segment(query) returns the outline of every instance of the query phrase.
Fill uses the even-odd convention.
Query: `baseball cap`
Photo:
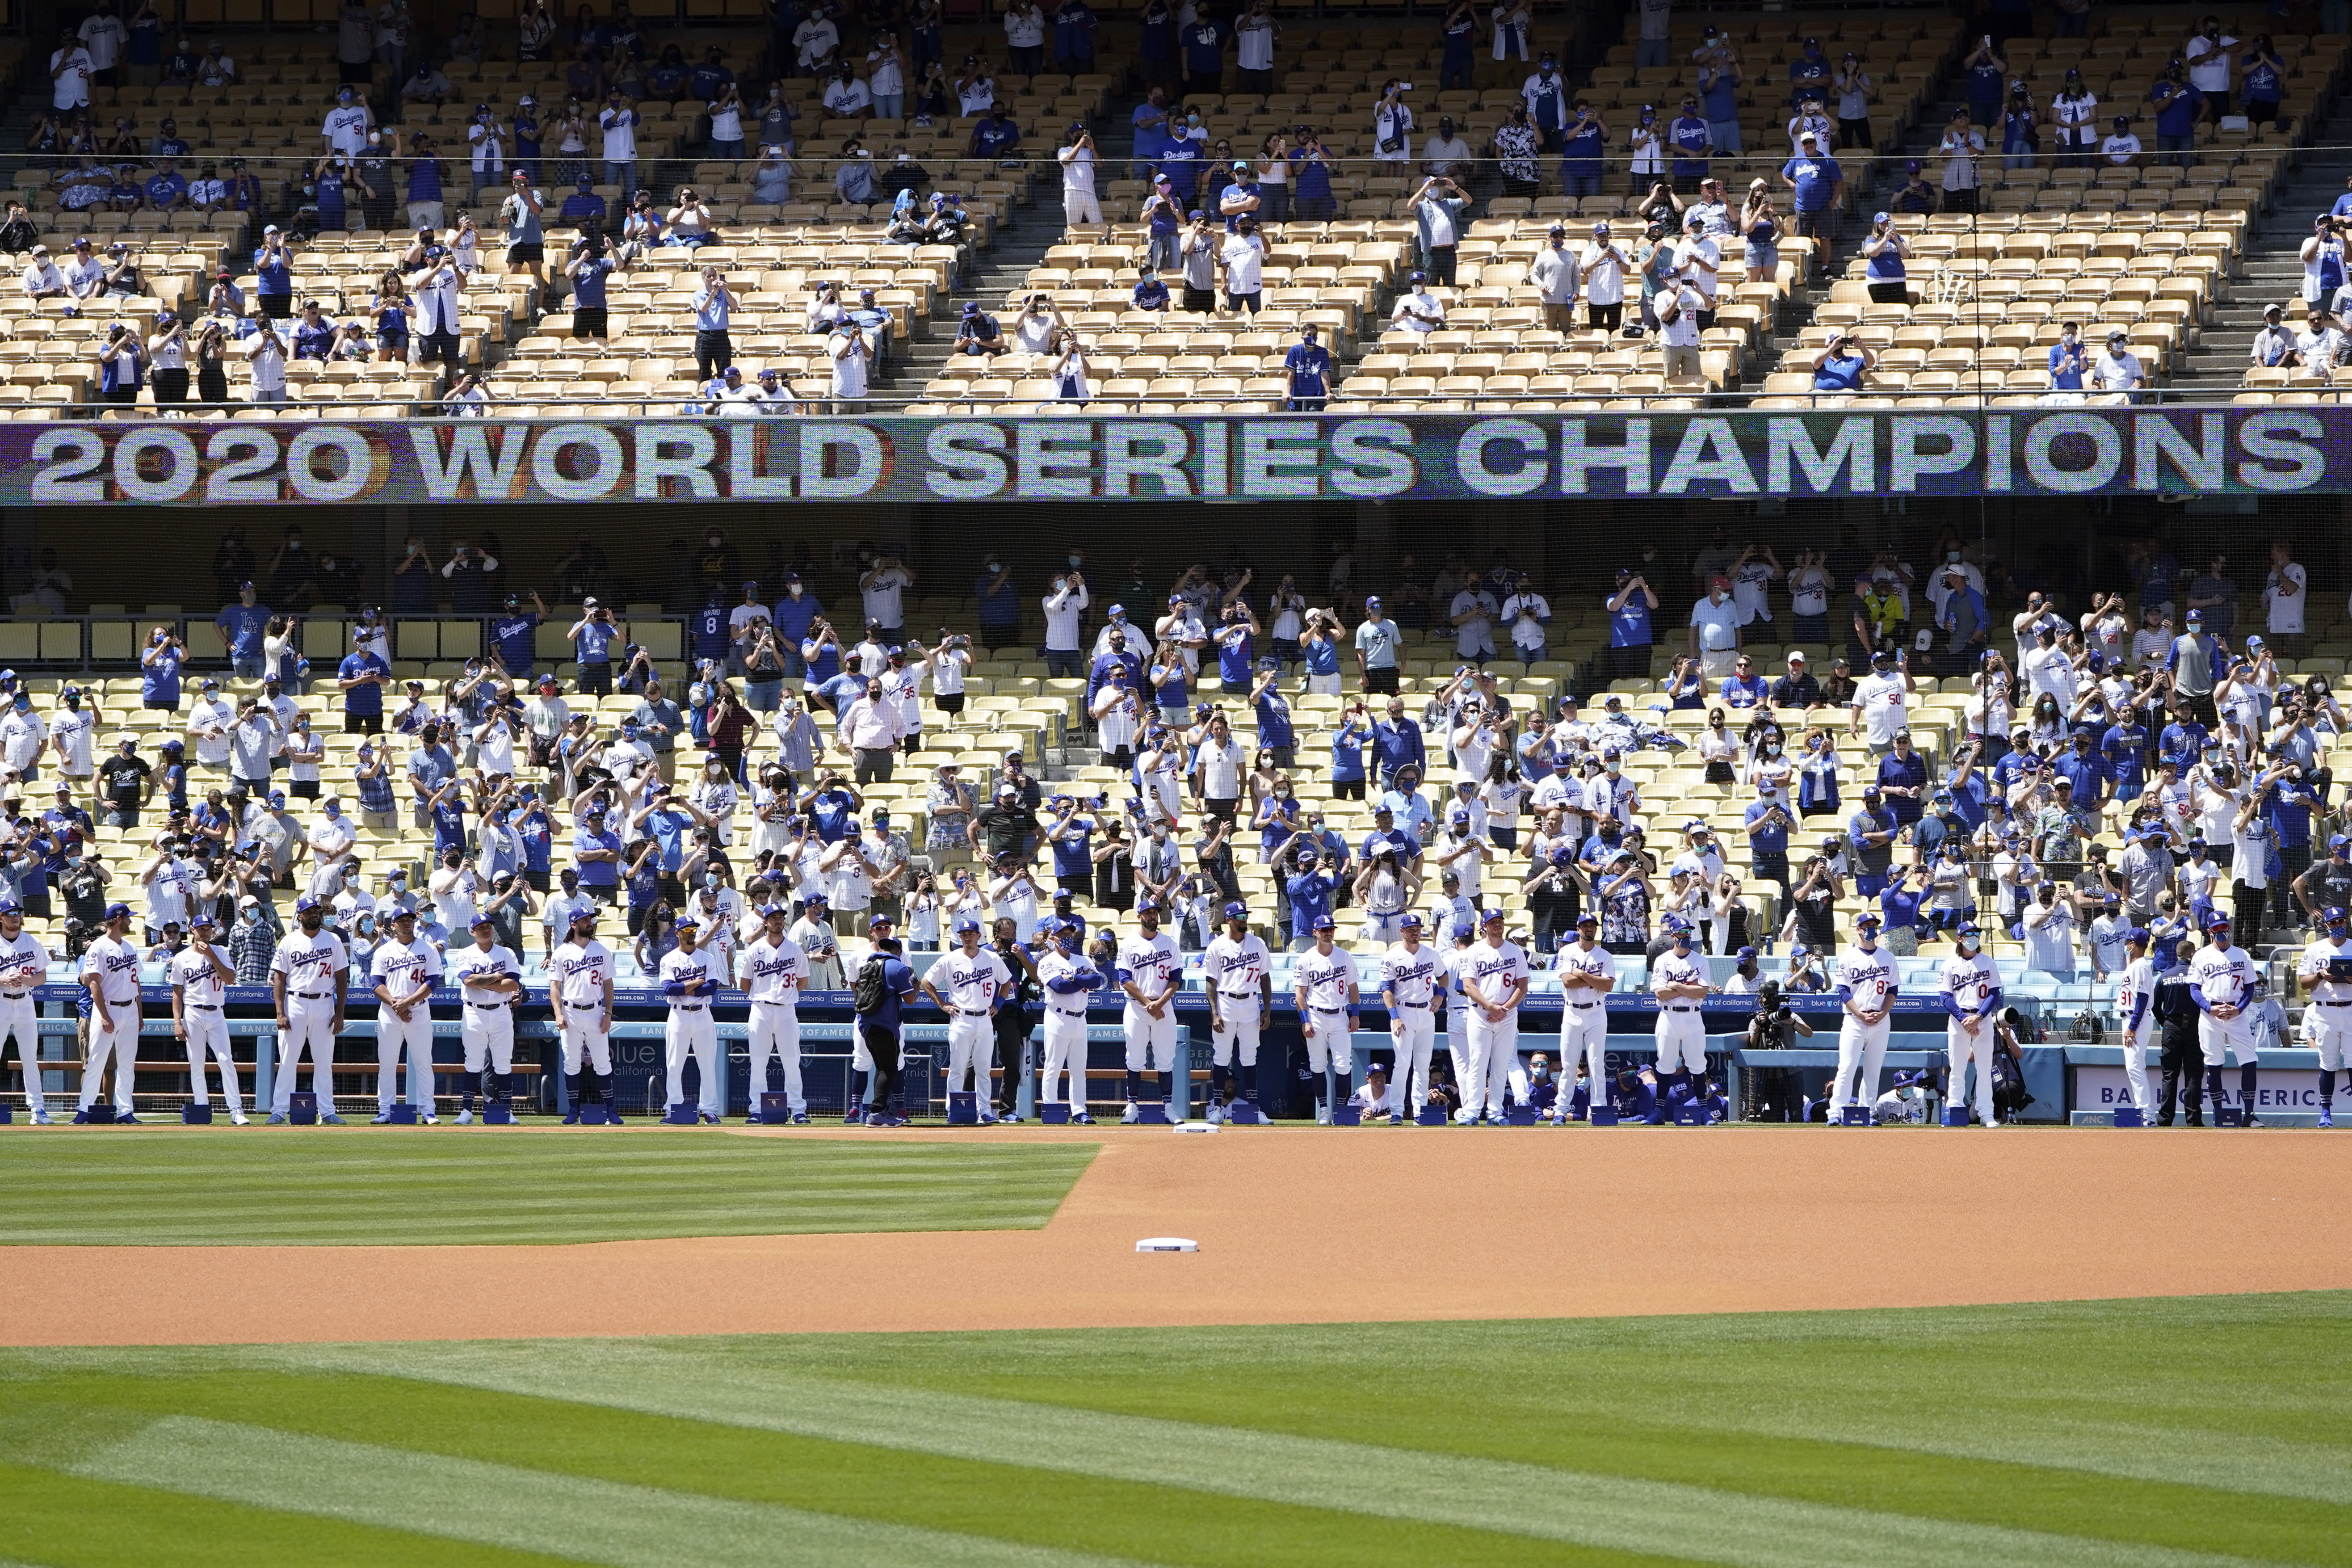
[[[1480,911],[1480,924],[1505,921],[1507,917],[1504,910],[1497,906],[1489,906]]]
[[[1418,912],[1408,910],[1400,918],[1399,926],[1401,930],[1421,930],[1424,922]]]
[[[1883,924],[1881,917],[1874,913],[1865,911],[1857,918],[1854,923],[1856,929],[1870,928],[1877,928]]]
[[[1328,910],[1318,915],[1313,921],[1313,930],[1320,931],[1336,929],[1337,923],[1335,917]]]
[[[878,913],[872,916],[867,922],[868,929],[873,930],[891,923],[890,917]]]

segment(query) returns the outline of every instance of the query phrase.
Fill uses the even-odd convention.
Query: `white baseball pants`
[[[460,1029],[465,1071],[477,1075],[488,1069],[502,1075],[511,1073],[514,1044],[513,1013],[506,1006],[484,1006],[469,1003],[465,1007]]]
[[[1067,1100],[1073,1115],[1086,1111],[1087,1105],[1087,1028],[1084,1013],[1067,1013],[1049,1005],[1045,1014],[1043,1027],[1044,1063],[1038,1101]],[[1056,1088],[1066,1068],[1069,1075],[1067,1094],[1057,1094]]]
[[[102,1028],[95,1013],[91,1016],[79,1103],[80,1110],[88,1110],[97,1100],[101,1074],[110,1060],[114,1064],[116,1079],[112,1101],[119,1116],[132,1113],[131,1091],[139,1032],[139,1010],[136,1003],[110,1005],[115,1026],[112,1029]]]
[[[1386,1108],[1393,1111],[1416,1112],[1428,1100],[1431,1087],[1430,1074],[1434,1041],[1434,1016],[1429,1005],[1401,1007],[1391,1015],[1391,1031],[1395,1058],[1390,1084],[1390,1097]]]
[[[1470,1079],[1469,1014],[1465,1006],[1456,1007],[1449,1006],[1447,1016],[1445,1044],[1455,1088],[1466,1108]]]
[[[2200,1014],[2198,1027],[2203,1064],[2209,1068],[2223,1066],[2225,1057],[2233,1057],[2237,1065],[2243,1067],[2257,1062],[2257,1051],[2244,1015],[2227,1020],[2217,1019],[2210,1014]]]
[[[1947,1019],[1948,1076],[1946,1100],[1948,1105],[1967,1104],[1968,1070],[1972,1063],[1976,1071],[1973,1102],[1979,1121],[1985,1126],[1994,1125],[1995,1114],[1992,1097],[1993,1057],[1997,1045],[1997,1026],[1990,1018],[1979,1020],[1978,1028],[1972,1035],[1959,1019]],[[2146,1091],[2145,1061],[2142,1050],[2133,1089],[2135,1103],[2142,1103]],[[2127,1075],[2133,1072],[2133,1047],[2128,1036],[2125,1046]]]
[[[1143,1007],[1130,1001],[1123,1011],[1126,1037],[1125,1067],[1130,1072],[1155,1070],[1164,1073],[1179,1070],[1173,1059],[1178,1028],[1172,997],[1164,1006],[1163,1016],[1155,1018]]]
[[[1833,1120],[1849,1105],[1874,1106],[1878,1096],[1881,1072],[1891,1030],[1891,1018],[1884,1018],[1874,1024],[1865,1025],[1850,1014],[1844,1016],[1839,1038],[1839,1060],[1830,1088],[1830,1114]]]
[[[411,1017],[404,1023],[388,1005],[380,1009],[377,1026],[378,1067],[377,1089],[378,1115],[385,1115],[398,1100],[398,1069],[404,1049],[407,1057],[409,1100],[427,1115],[433,1113],[432,1028],[428,1004],[421,1002],[411,1008]]]
[[[1311,1009],[1306,1016],[1312,1027],[1304,1036],[1310,1069],[1317,1073],[1325,1072],[1336,1064],[1342,1072],[1353,1073],[1352,1032],[1349,1029],[1347,1013],[1339,1010]]]
[[[2306,1010],[2305,1038],[2319,1054],[2321,1069],[2329,1072],[2342,1071],[2347,1056],[2352,1053],[2352,1006],[2311,1004]],[[27,1081],[31,1081],[32,1074],[28,1068]]]
[[[1469,1021],[1470,1081],[1464,1093],[1463,1110],[1469,1115],[1487,1114],[1498,1118],[1503,1114],[1510,1073],[1517,1065],[1517,1020],[1516,1013],[1500,1022],[1491,1021],[1474,1009]]]
[[[721,1070],[714,1021],[707,1005],[697,1007],[672,1006],[665,1026],[667,1087],[666,1106],[673,1107],[685,1103],[684,1074],[689,1057],[700,1068],[699,1110],[712,1115],[723,1114],[725,1104],[725,1082]]]
[[[37,1118],[47,1115],[46,1098],[38,1058],[39,1046],[37,1014],[32,996],[28,995],[0,997],[0,1070],[5,1070],[7,1040],[11,1036],[16,1040],[29,1114]],[[200,1072],[195,1090],[202,1095],[203,1085]],[[231,1091],[234,1095],[233,1068],[227,1069],[231,1074]]]
[[[1706,1037],[1703,1020],[1696,1007],[1662,1006],[1654,1031],[1656,1047],[1656,1072],[1662,1077],[1680,1069],[1703,1075],[1706,1070]]]
[[[1212,1039],[1213,1062],[1219,1067],[1231,1067],[1237,1058],[1242,1065],[1255,1067],[1260,1043],[1262,1026],[1259,993],[1254,992],[1236,994],[1220,994],[1217,999],[1218,1019]]]
[[[184,1008],[185,1041],[194,1100],[196,1104],[208,1106],[211,1102],[206,1082],[209,1061],[217,1060],[224,1098],[232,1114],[242,1114],[240,1085],[225,1020],[218,1008],[208,1009],[189,1005]],[[34,1076],[28,1068],[27,1079],[31,1081]]]
[[[1064,194],[1066,222],[1069,225],[1100,226],[1103,221],[1100,205],[1095,193],[1071,190],[1066,190]]]
[[[1598,1003],[1570,1003],[1563,1007],[1559,1074],[1562,1089],[1556,1117],[1564,1121],[1573,1083],[1575,1058],[1580,1053],[1586,1067],[1590,1086],[1590,1105],[1608,1108],[1612,1099],[1606,1076],[1606,1019],[1604,1005]]]
[[[761,1094],[767,1091],[770,1080],[766,1068],[772,1057],[782,1065],[789,1107],[795,1112],[805,1111],[797,1009],[790,1004],[753,1001],[751,1005],[747,1041],[750,1056],[750,1104],[756,1113]]]
[[[611,1074],[611,1049],[608,1033],[597,1025],[602,1013],[593,1010],[580,1011],[565,1010],[560,1027],[560,1046],[563,1073],[569,1078],[581,1072],[583,1054],[598,1075]]]
[[[967,1071],[979,1110],[986,1110],[991,1101],[992,1087],[992,1074],[995,1040],[993,1019],[984,1012],[975,1015],[959,1013],[949,1019],[946,1093],[964,1092]]]
[[[312,999],[297,996],[288,998],[289,1028],[280,1037],[277,1075],[273,1089],[273,1114],[289,1114],[300,1059],[307,1050],[311,1061],[311,1089],[320,1118],[333,1113],[332,1065],[335,1043],[333,1003],[331,997]]]
[[[2122,1043],[2125,1070],[2134,1105],[2146,1117],[2153,1115],[2157,1108],[2147,1074],[2147,1054],[2151,1037],[2156,1032],[2156,1021],[2151,1017],[2144,1020],[2137,1030],[2126,1029]],[[1991,1034],[1993,1026],[1988,1021],[1985,1033]]]

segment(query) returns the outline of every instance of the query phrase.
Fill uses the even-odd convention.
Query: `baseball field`
[[[335,1563],[895,1564],[1715,1563],[1754,1565],[2352,1563],[2352,1215],[2336,1147],[2319,1132],[1329,1130],[764,1133],[624,1130],[123,1130],[0,1135],[0,1564]],[[1137,1254],[1137,1238],[1192,1237],[1198,1253]]]

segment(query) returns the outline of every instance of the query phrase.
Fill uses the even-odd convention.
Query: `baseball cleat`
[[[331,1111],[320,1116],[320,1124],[341,1126],[347,1125],[345,1119]]]
[[[33,1125],[54,1125],[54,1119],[45,1112],[35,1114],[31,1120]]]
[[[117,1125],[141,1125],[135,1114],[126,1112],[117,1117]]]
[[[702,1111],[698,1113],[698,1121],[704,1125],[719,1125],[719,1118],[707,1111]]]
[[[273,1112],[268,1117],[267,1125],[281,1125],[288,1124],[289,1119],[285,1113]]]
[[[241,1111],[232,1113],[231,1121],[233,1125],[242,1126],[249,1124],[248,1117]]]
[[[428,1113],[421,1119],[424,1125],[439,1125],[439,1119],[436,1116]]]
[[[89,1124],[91,1119],[89,1111],[85,1110],[78,1110],[72,1120],[73,1125]]]
[[[1084,1111],[1079,1111],[1073,1114],[1070,1119],[1071,1124],[1090,1126],[1096,1124],[1095,1121],[1090,1115]]]
[[[844,1125],[855,1125],[859,1124],[863,1117],[862,1108],[854,1106],[847,1110],[843,1119]]]
[[[2321,1128],[2333,1128],[2332,1107],[2323,1106],[2319,1110],[2316,1125]],[[46,1121],[47,1118],[44,1117],[41,1121]]]
[[[473,1113],[469,1109],[462,1109],[454,1120],[457,1125],[470,1125],[475,1120]]]
[[[1137,1124],[1140,1119],[1140,1110],[1135,1103],[1128,1103],[1120,1119],[1122,1124]]]
[[[808,1125],[811,1120],[805,1111],[793,1111],[791,1118],[792,1125]]]
[[[370,1125],[387,1125],[391,1123],[392,1118],[390,1111],[385,1110],[372,1120]]]
[[[576,1106],[567,1111],[562,1120],[562,1125],[577,1125],[580,1121],[580,1112]]]

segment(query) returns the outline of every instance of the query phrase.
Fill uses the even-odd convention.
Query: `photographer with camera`
[[[592,596],[583,600],[583,616],[565,634],[574,648],[577,689],[583,694],[601,697],[611,694],[613,687],[612,650],[616,640],[624,639],[624,628],[615,623],[610,611]]]

